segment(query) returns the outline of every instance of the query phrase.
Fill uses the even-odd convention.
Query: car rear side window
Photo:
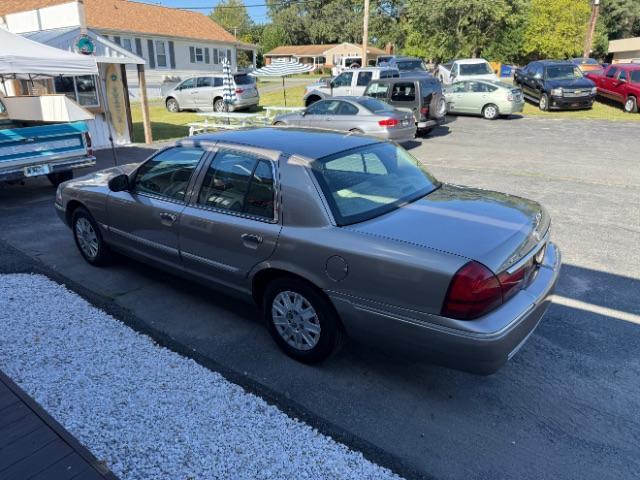
[[[224,83],[224,81],[222,77],[214,77],[214,87],[222,87]]]
[[[359,86],[367,86],[370,82],[371,81],[373,76],[373,72],[367,71],[362,71],[364,72],[359,72],[356,82],[358,87]]]
[[[179,201],[184,200],[190,179],[198,163],[204,154],[203,150],[195,148],[176,147],[165,150],[143,164],[138,170],[134,183],[134,192],[144,194],[156,195]]]
[[[337,111],[338,116],[339,115],[357,115],[359,111],[357,107],[347,102],[339,102],[339,107]]]
[[[379,83],[375,82],[370,84],[366,91],[366,95],[375,98],[382,98],[386,99],[388,94],[390,85],[386,83]]]
[[[370,99],[364,98],[366,99],[361,99],[357,102],[364,107],[372,113],[391,112],[394,110],[390,105],[384,102],[374,99]]]
[[[244,153],[229,151],[220,151],[216,156],[208,169],[198,196],[197,203],[203,206],[272,219],[273,215],[274,196],[273,177],[270,164],[265,161]]]
[[[415,101],[416,96],[415,93],[415,84],[412,82],[394,83],[391,95],[391,100],[394,101],[406,102]]]
[[[209,87],[213,86],[213,81],[212,77],[199,77],[197,80],[197,87],[201,88],[202,87]]]
[[[238,74],[234,75],[234,81],[236,85],[253,85],[255,82],[255,78],[247,74]]]
[[[620,81],[625,80],[626,82],[627,78],[627,74],[625,70],[620,70],[620,75],[619,73],[618,80]]]

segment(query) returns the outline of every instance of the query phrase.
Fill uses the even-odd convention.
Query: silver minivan
[[[212,108],[219,112],[225,111],[225,104],[223,98],[224,88],[223,90],[224,77],[222,73],[188,78],[177,85],[164,96],[165,104],[168,111],[173,112],[178,112],[185,109],[207,110]],[[255,78],[245,73],[237,73],[233,76],[236,99],[228,106],[230,111],[245,109],[259,105],[259,96]]]

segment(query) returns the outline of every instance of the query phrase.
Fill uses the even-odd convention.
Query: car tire
[[[549,109],[549,98],[547,94],[543,93],[540,98],[539,103],[539,109],[542,111],[548,111]]]
[[[78,207],[72,214],[71,226],[75,242],[83,258],[90,264],[94,266],[105,266],[111,263],[112,257],[112,253],[104,241],[97,224],[88,211],[82,207]]]
[[[277,121],[272,124],[274,126],[282,126],[286,125],[285,123],[280,121]]]
[[[637,99],[633,96],[629,96],[625,102],[624,107],[625,112],[630,113],[637,113],[638,111]]]
[[[71,170],[61,172],[55,172],[47,175],[48,180],[53,186],[57,188],[60,184],[66,181],[73,179],[73,171]]]
[[[178,102],[175,98],[168,98],[165,105],[167,110],[172,113],[178,113],[182,110],[181,109]]]
[[[213,110],[216,112],[225,112],[226,110],[226,106],[224,100],[221,98],[217,98],[219,99],[214,100],[213,106]]]
[[[348,131],[351,133],[360,135],[364,135],[364,131],[363,131],[359,129],[355,128]]]
[[[269,331],[278,346],[289,356],[303,363],[316,363],[324,360],[336,351],[342,340],[343,335],[341,326],[338,316],[333,307],[317,288],[297,278],[285,276],[277,278],[267,285],[263,298],[264,315],[267,322]],[[309,316],[308,320],[304,318],[305,314]]]
[[[499,111],[498,107],[494,104],[488,104],[483,108],[482,113],[483,117],[488,120],[494,120],[498,118],[499,116]]]

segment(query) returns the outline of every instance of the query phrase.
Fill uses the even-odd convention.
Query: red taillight
[[[245,91],[241,88],[236,88],[235,91],[236,94],[240,94],[244,92]]]
[[[424,117],[428,116],[429,112],[429,106],[425,106],[420,109],[420,112],[423,117]]]
[[[83,134],[86,148],[87,148],[87,153],[89,156],[93,156],[92,142],[90,134],[88,132],[84,132]]]
[[[498,275],[498,279],[502,287],[503,297],[503,301],[505,301],[509,298],[517,293],[524,285],[531,276],[535,268],[533,258],[527,262],[527,263],[511,274],[505,271]]]
[[[392,118],[388,118],[390,119],[385,119],[381,120],[378,122],[380,126],[387,127],[393,127],[398,125],[399,123],[398,119]]]
[[[509,93],[507,96],[507,100],[509,101],[513,101],[513,97],[514,98],[512,93]]]
[[[488,268],[477,262],[471,261],[458,270],[451,281],[442,309],[442,315],[452,318],[468,320],[476,318],[502,304],[503,298],[502,290],[499,280]]]

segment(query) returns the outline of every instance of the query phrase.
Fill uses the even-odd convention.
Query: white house
[[[187,10],[182,10],[124,0],[0,0],[0,26],[14,33],[23,34],[34,40],[61,48],[72,50],[79,35],[88,31],[100,43],[105,45],[114,44],[131,53],[133,57],[144,59],[146,66],[147,93],[149,97],[157,97],[161,95],[163,85],[172,84],[181,79],[204,72],[218,71],[222,70],[222,58],[229,58],[233,68],[237,68],[238,50],[246,50],[255,65],[257,47],[238,41],[235,37],[205,15]],[[138,78],[135,62],[126,65],[128,89],[132,96],[138,96]]]

